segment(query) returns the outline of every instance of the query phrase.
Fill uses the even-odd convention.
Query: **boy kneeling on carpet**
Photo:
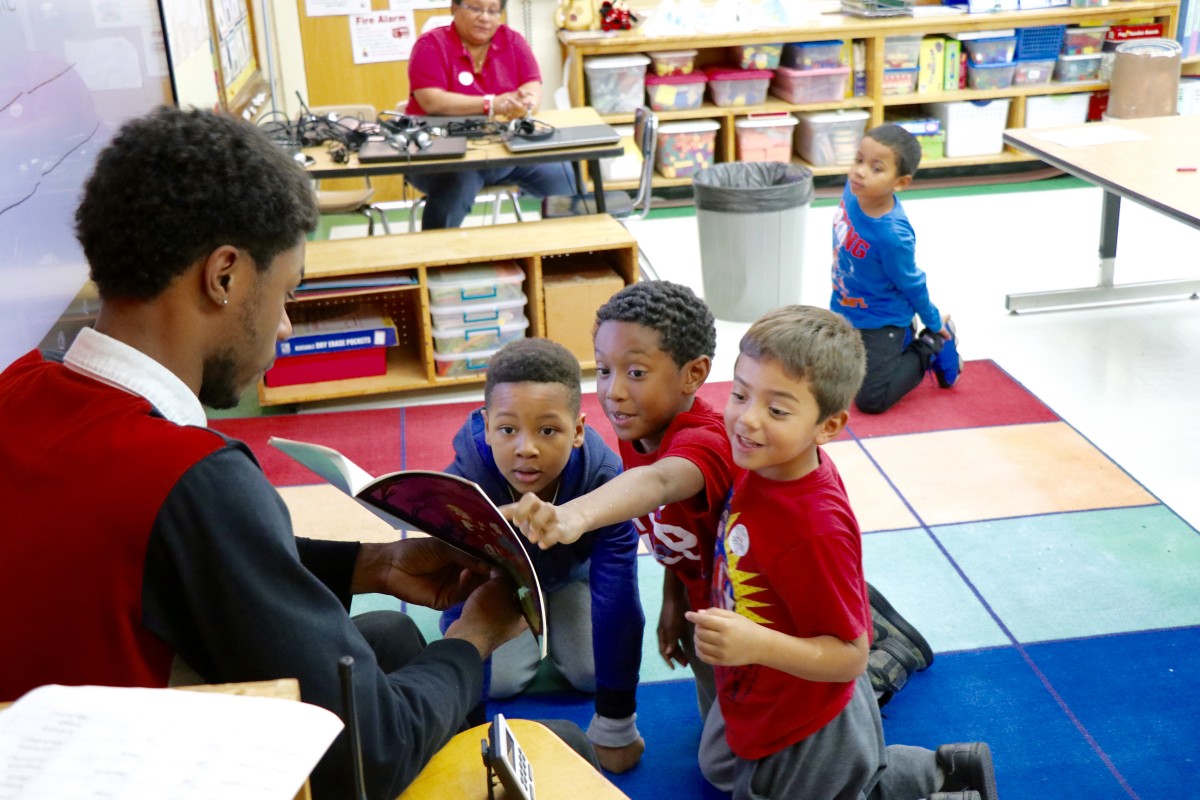
[[[866,375],[854,401],[863,413],[882,413],[897,403],[932,370],[942,388],[951,388],[958,380],[962,367],[955,328],[948,315],[942,316],[929,297],[925,274],[915,263],[915,233],[895,193],[910,184],[921,159],[922,149],[914,136],[899,126],[888,124],[869,129],[860,142],[833,223],[832,309],[845,317],[861,334],[866,350]],[[918,335],[912,322],[918,316],[925,327]]]
[[[866,371],[862,339],[842,317],[825,309],[791,305],[764,314],[742,338],[724,421],[737,471],[717,534],[710,607],[686,614],[695,627],[696,655],[714,666],[718,696],[705,721],[700,750],[700,767],[711,784],[737,798],[796,798],[994,800],[997,794],[990,748],[983,742],[941,745],[936,751],[901,745],[884,746],[880,715],[866,670],[872,618],[862,560],[861,534],[837,469],[821,446],[836,439],[848,421],[848,407]]]
[[[563,346],[546,339],[528,338],[505,345],[489,361],[484,392],[484,408],[473,411],[454,438],[455,460],[446,471],[477,482],[495,504],[503,507],[529,492],[549,502],[563,502],[586,494],[620,474],[622,462],[593,429],[587,427],[581,409],[581,371],[577,358]],[[604,768],[622,773],[637,764],[645,748],[636,726],[635,697],[638,682],[644,621],[637,585],[637,534],[631,522],[625,520],[593,529],[569,546],[543,550],[524,540],[545,595],[550,658],[574,689],[595,694],[595,714],[587,733]],[[515,696],[532,682],[539,668],[540,649],[533,635],[528,631],[496,650],[485,664],[483,699]],[[461,604],[444,611],[440,624],[444,632],[461,614]]]

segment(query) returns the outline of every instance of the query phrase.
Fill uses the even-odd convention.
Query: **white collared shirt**
[[[161,364],[137,349],[90,328],[82,328],[65,355],[64,362],[70,369],[146,399],[167,419],[176,424],[207,427],[207,419],[202,404],[188,386],[177,376]]]

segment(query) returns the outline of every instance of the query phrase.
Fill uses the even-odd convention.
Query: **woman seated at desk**
[[[412,115],[519,117],[537,110],[542,97],[541,74],[530,47],[521,35],[499,21],[507,0],[454,0],[451,7],[453,24],[423,33],[414,44],[409,63],[410,98],[405,112]],[[572,167],[563,161],[475,171],[410,175],[408,180],[427,196],[421,224],[424,230],[461,226],[483,185],[513,183],[532,196],[572,194],[576,191]]]

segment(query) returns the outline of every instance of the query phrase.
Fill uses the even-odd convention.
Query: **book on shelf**
[[[375,478],[337,450],[318,444],[271,437],[268,442],[351,497],[396,529],[416,529],[443,541],[469,555],[498,568],[512,580],[523,615],[540,643],[542,658],[547,654],[547,632],[544,598],[537,575],[522,540],[479,486],[470,480],[441,472],[405,469]]]
[[[391,318],[357,309],[340,316],[307,320],[301,319],[294,322],[292,336],[276,344],[276,356],[282,357],[318,353],[340,352],[365,348],[395,346],[398,340],[396,326]]]

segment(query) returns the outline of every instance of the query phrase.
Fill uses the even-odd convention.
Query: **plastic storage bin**
[[[430,271],[427,280],[431,307],[459,306],[474,303],[478,305],[493,305],[498,302],[523,297],[522,286],[525,276],[523,270],[514,263],[449,268]]]
[[[621,137],[621,142],[626,151],[619,157],[600,159],[600,166],[601,174],[604,182],[637,181],[641,176],[642,159],[640,153],[633,139],[633,126],[629,125],[612,126]]]
[[[650,58],[639,54],[591,57],[584,59],[584,68],[587,79],[589,102],[599,114],[632,113],[643,102],[645,77]]]
[[[645,80],[648,103],[654,111],[686,110],[699,108],[703,102],[706,80],[703,73],[660,76],[648,75]]]
[[[1055,66],[1054,79],[1060,82],[1086,82],[1099,80],[1099,70],[1102,57],[1101,53],[1087,55],[1066,55],[1060,56]]]
[[[1091,94],[1086,92],[1075,94],[1063,94],[1027,97],[1026,101],[1025,128],[1039,128],[1083,124],[1086,120]]]
[[[945,136],[945,156],[949,158],[997,154],[1003,151],[1003,132],[1006,126],[1011,97],[986,101],[962,101],[930,103],[927,110],[940,120]]]
[[[1016,63],[981,64],[968,63],[968,88],[984,90],[1008,88],[1012,83],[1016,67]]]
[[[434,326],[432,332],[435,353],[445,354],[472,353],[498,349],[508,343],[525,337],[529,323],[528,319],[522,316],[503,324],[492,322],[482,322],[444,329]]]
[[[709,83],[710,95],[715,106],[732,107],[761,104],[765,101],[769,85],[773,75],[772,70],[744,70],[725,67],[711,67],[706,72]]]
[[[983,65],[1006,64],[1012,61],[1015,53],[1017,40],[1015,36],[969,39],[962,43],[968,54],[968,65]]]
[[[657,171],[663,176],[669,178],[690,176],[701,169],[713,165],[714,159],[716,134],[720,126],[717,122],[710,120],[696,120],[662,123],[658,128],[655,159]]]
[[[774,69],[779,66],[784,44],[751,44],[731,47],[731,54],[733,62],[737,64],[740,69],[747,70],[753,69],[757,70]]]
[[[1109,28],[1105,27],[1068,27],[1065,31],[1061,55],[1068,56],[1098,54],[1102,52],[1103,44]]]
[[[922,159],[924,160],[944,158],[945,133],[938,132],[933,134],[927,134],[919,135],[915,137],[922,149]]]
[[[844,99],[849,72],[849,67],[838,67],[826,69],[794,69],[782,66],[776,72],[770,86],[770,93],[790,103],[796,104],[834,102]]]
[[[922,38],[921,34],[908,34],[886,37],[884,47],[884,67],[892,69],[902,69],[915,68],[919,66],[920,43]]]
[[[759,162],[768,161],[789,162],[795,126],[799,123],[797,119],[789,114],[771,114],[738,118],[734,124],[736,139],[736,152],[737,160]]]
[[[695,70],[694,61],[698,51],[694,49],[684,50],[651,52],[647,54],[652,61],[652,73],[659,76],[680,75],[691,75]]]
[[[1048,83],[1053,75],[1056,59],[1051,58],[1016,62],[1013,78],[1013,85],[1040,85]]]
[[[870,114],[864,110],[841,110],[829,112],[813,112],[797,114],[799,122],[796,131],[795,148],[798,155],[814,166],[842,165],[852,163]]]
[[[523,293],[517,297],[493,302],[431,306],[432,327],[443,330],[482,324],[506,325],[522,317],[527,300]]]
[[[844,43],[842,40],[828,40],[824,41],[792,43],[784,45],[783,53],[780,62],[780,66],[798,70],[807,70],[830,69],[842,66],[841,61],[841,54]]]
[[[455,353],[434,353],[435,369],[439,377],[460,377],[483,374],[486,370],[488,362],[498,349],[477,352]]]
[[[1055,25],[1024,28],[1016,29],[1016,46],[1013,59],[1020,61],[1045,60],[1054,60],[1060,52],[1066,27],[1065,25]]]
[[[884,96],[903,95],[915,93],[919,76],[919,68],[899,68],[885,69],[882,80],[882,90]]]

